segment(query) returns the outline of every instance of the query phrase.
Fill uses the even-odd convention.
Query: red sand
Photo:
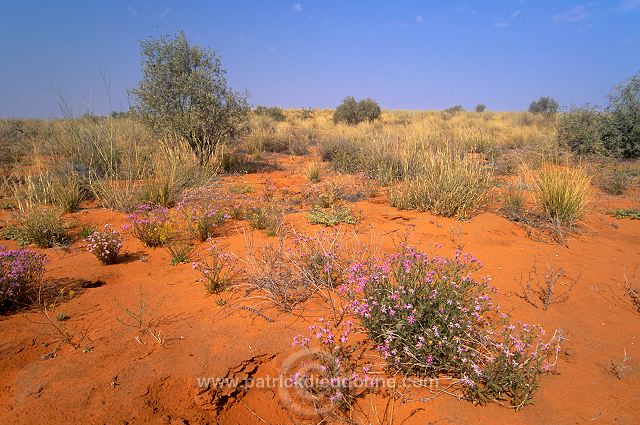
[[[297,350],[291,346],[292,336],[301,333],[322,314],[312,299],[299,315],[282,313],[264,303],[258,307],[272,322],[237,306],[254,306],[259,302],[232,290],[216,296],[207,296],[190,265],[171,266],[165,249],[147,249],[127,234],[123,247],[130,255],[126,262],[104,267],[78,241],[67,250],[44,250],[49,258],[47,279],[66,279],[64,286],[88,286],[61,309],[71,317],[67,325],[72,328],[90,325],[90,338],[76,351],[66,344],[53,358],[42,359],[57,346],[37,310],[0,318],[0,423],[190,423],[318,423],[293,416],[282,404],[278,392],[271,389],[229,389],[221,395],[199,390],[196,377],[276,377],[284,360]],[[410,242],[424,249],[438,241],[449,254],[457,243],[464,243],[464,250],[480,258],[498,291],[497,302],[511,312],[514,319],[542,325],[549,332],[562,327],[566,338],[556,374],[544,376],[533,404],[517,412],[497,405],[479,406],[444,395],[430,402],[402,402],[399,398],[393,403],[395,423],[417,424],[542,423],[636,424],[640,422],[640,316],[624,298],[620,284],[625,271],[630,278],[640,267],[640,220],[616,220],[604,213],[608,207],[630,205],[630,198],[598,196],[598,202],[577,233],[569,237],[567,246],[531,240],[520,226],[492,213],[484,213],[464,222],[417,212],[399,211],[380,198],[354,204],[362,213],[360,235],[381,237],[383,250],[390,250],[409,227]],[[536,264],[563,267],[569,279],[580,277],[568,300],[543,312],[516,296],[520,274],[530,272],[535,257]],[[148,294],[156,329],[167,342],[164,349],[147,332],[137,341],[138,330],[120,322],[127,320],[123,307],[134,307],[141,291]],[[240,179],[258,186],[266,177],[277,186],[297,193],[305,182],[304,165],[286,157],[284,171],[244,176]],[[372,395],[359,402],[353,418],[357,423],[382,423],[385,400]],[[95,208],[72,214],[81,223],[122,225],[127,219],[120,213]],[[221,239],[228,249],[241,257],[246,246],[241,222],[235,222]],[[610,372],[610,361],[622,361],[625,351],[630,358],[622,380]],[[302,212],[288,215],[287,222],[306,229],[320,227],[307,224]],[[414,391],[413,398],[429,395],[426,390]],[[640,287],[640,271],[630,283]],[[229,301],[221,308],[216,304],[218,297]],[[235,183],[241,178],[230,176],[224,179]]]

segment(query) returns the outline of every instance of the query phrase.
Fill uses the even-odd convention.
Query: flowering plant
[[[289,378],[291,384],[303,393],[303,399],[309,399],[313,401],[314,412],[325,415],[336,410],[347,410],[359,395],[375,383],[375,379],[370,376],[371,367],[369,363],[361,365],[362,350],[350,340],[354,333],[354,322],[347,320],[336,325],[323,319],[319,319],[318,323],[308,327],[312,338],[299,335],[294,337],[292,345],[305,348],[308,354],[295,372]]]
[[[435,377],[445,374],[458,380],[465,397],[480,403],[509,398],[512,405],[518,409],[528,402],[537,386],[538,376],[553,367],[547,360],[557,352],[559,339],[555,338],[546,343],[540,341],[544,332],[540,327],[523,324],[513,325],[492,301],[491,296],[496,290],[488,285],[489,278],[477,280],[471,275],[482,267],[480,262],[472,256],[457,252],[454,259],[430,256],[411,247],[403,246],[401,251],[376,262],[354,264],[346,283],[339,288],[350,301],[349,308],[357,315],[389,367],[408,375]]]
[[[26,295],[41,279],[45,269],[46,256],[42,254],[26,249],[8,250],[4,246],[0,246],[0,307],[4,307],[6,303],[11,302],[18,301]]]
[[[142,204],[128,217],[131,223],[130,227],[125,225],[124,229],[130,229],[132,234],[141,241],[148,247],[155,247],[163,245],[169,239],[171,230],[169,212],[168,208],[152,204]]]
[[[214,236],[217,230],[225,221],[231,217],[224,209],[215,204],[218,197],[212,189],[200,188],[184,195],[177,208],[189,229],[199,241],[203,242]]]
[[[210,251],[210,261],[202,261],[192,263],[193,269],[198,271],[202,274],[198,281],[204,284],[209,293],[217,293],[221,292],[231,284],[236,272],[233,256],[229,253],[221,252],[217,245],[212,244]]]
[[[112,228],[109,224],[106,224],[101,231],[94,231],[86,238],[87,246],[87,250],[97,257],[103,264],[112,264],[116,262],[120,250],[122,246],[122,237],[120,233]]]

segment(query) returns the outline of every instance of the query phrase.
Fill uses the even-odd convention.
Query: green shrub
[[[611,115],[612,131],[609,137],[608,145],[615,146],[616,150],[625,158],[636,158],[640,157],[640,72],[614,87],[609,97],[609,105],[608,109]]]
[[[253,114],[266,116],[276,121],[282,122],[286,120],[286,116],[284,112],[281,108],[275,106],[273,107],[258,106],[254,109]]]
[[[358,101],[356,101],[354,97],[348,96],[343,101],[334,111],[333,119],[335,123],[343,122],[349,124],[357,124],[361,122],[368,121],[370,122],[378,119],[381,114],[381,110],[377,102],[369,98]]]
[[[597,109],[587,105],[583,107],[576,107],[561,115],[558,124],[558,139],[560,143],[566,146],[573,152],[582,155],[607,155],[613,153],[610,146],[605,146],[604,137],[607,131],[608,121],[608,117]]]
[[[616,209],[608,212],[612,215],[617,219],[621,219],[625,218],[634,219],[640,220],[640,210],[638,209]]]
[[[559,109],[559,105],[557,101],[552,97],[541,97],[536,101],[532,102],[529,107],[529,112],[539,114],[551,115],[557,113]]]
[[[600,172],[596,179],[596,183],[599,188],[608,194],[613,195],[623,195],[631,183],[631,176],[628,170],[623,170],[614,168],[612,169],[605,169]]]
[[[325,226],[334,226],[341,223],[350,224],[356,224],[358,220],[347,206],[336,206],[329,209],[323,209],[315,207],[308,213],[307,218],[308,221],[313,224],[319,224]]]
[[[482,104],[477,104],[475,108],[475,112],[480,113],[481,113],[485,112],[486,108],[486,105]]]
[[[272,203],[267,203],[269,204],[256,206],[249,209],[246,217],[253,228],[259,230],[265,230],[265,233],[269,236],[276,236],[281,229],[284,223],[285,210],[280,206]]]
[[[143,77],[137,88],[131,91],[136,101],[133,109],[154,133],[161,135],[176,136],[177,140],[187,142],[201,164],[206,164],[217,150],[219,145],[234,139],[241,130],[249,110],[245,95],[234,92],[228,88],[225,73],[221,66],[221,62],[216,52],[196,46],[191,46],[184,33],[180,32],[175,38],[160,37],[141,42]]]
[[[422,211],[429,211],[437,215],[452,217],[464,218],[473,210],[480,206],[484,200],[487,192],[491,185],[492,177],[490,170],[477,161],[466,159],[458,152],[449,148],[440,148],[435,151],[429,153],[422,159],[421,170],[416,176],[402,182],[391,189],[390,194],[391,205],[401,209],[414,209]]]
[[[460,112],[464,112],[465,110],[463,106],[461,105],[455,105],[455,106],[445,109],[444,112],[451,114],[455,114]]]

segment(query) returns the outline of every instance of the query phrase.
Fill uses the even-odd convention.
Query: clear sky
[[[249,91],[251,104],[288,107],[335,107],[346,95],[375,98],[384,109],[441,109],[460,103],[468,109],[481,102],[494,110],[523,110],[538,96],[554,96],[562,106],[585,103],[604,104],[610,86],[640,71],[640,0],[584,1],[577,0],[417,1],[280,0],[226,1],[64,1],[0,0],[0,117],[60,117],[59,98],[64,97],[77,115],[89,111],[100,114],[129,108],[127,90],[136,86],[141,74],[138,40],[184,30],[192,43],[215,49],[221,56],[232,88]]]

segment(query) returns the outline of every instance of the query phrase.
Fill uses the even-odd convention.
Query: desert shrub
[[[46,256],[27,249],[7,250],[5,246],[0,246],[0,310],[10,309],[14,305],[21,302],[36,290],[41,281],[45,270]]]
[[[608,144],[606,140],[606,136],[610,131],[610,117],[606,114],[588,105],[581,107],[574,107],[569,111],[561,115],[558,124],[558,139],[560,143],[567,147],[573,152],[582,155],[616,155],[615,147]]]
[[[114,264],[117,260],[119,252],[122,246],[122,237],[120,233],[112,228],[108,223],[102,228],[104,229],[92,232],[86,239],[87,245],[87,250],[105,265]]]
[[[265,233],[269,236],[276,236],[281,229],[284,223],[285,209],[276,203],[271,203],[269,204],[262,204],[255,206],[249,208],[246,214],[246,217],[252,228],[259,230],[265,230]]]
[[[431,377],[446,375],[454,378],[467,399],[479,403],[507,400],[517,409],[529,403],[538,385],[539,375],[553,367],[547,360],[555,355],[557,346],[541,341],[542,329],[525,324],[512,325],[506,315],[493,305],[491,294],[496,291],[488,285],[488,279],[478,280],[472,276],[482,267],[474,257],[457,252],[455,259],[431,257],[410,247],[403,246],[400,252],[391,255],[378,262],[354,264],[347,283],[339,289],[351,300],[350,309],[358,316],[370,339],[374,342],[389,368],[410,376]]]
[[[334,226],[341,223],[350,224],[356,224],[358,220],[354,215],[350,208],[344,205],[339,206],[335,206],[329,209],[322,209],[315,206],[307,215],[307,220],[313,224],[318,224],[326,226]]]
[[[316,208],[331,208],[346,197],[345,189],[341,185],[334,181],[326,181],[322,183],[314,185],[309,185],[303,189],[303,196],[311,207]]]
[[[33,135],[28,133],[25,128],[25,122],[21,120],[6,120],[0,119],[0,165],[9,165],[22,159],[28,151],[29,139]]]
[[[184,33],[180,32],[175,38],[160,37],[141,42],[143,77],[137,88],[130,92],[137,99],[133,109],[153,132],[160,135],[171,135],[187,142],[201,164],[206,164],[221,144],[233,140],[241,130],[249,111],[245,95],[235,92],[228,88],[225,73],[221,66],[221,62],[216,52],[199,47],[190,45]]]
[[[237,272],[233,256],[229,253],[223,252],[217,245],[212,244],[209,251],[209,260],[201,261],[192,263],[193,269],[198,271],[201,275],[198,280],[201,283],[203,283],[208,293],[213,294],[222,292],[232,284]]]
[[[490,186],[492,179],[491,172],[479,162],[468,160],[454,150],[447,148],[441,148],[427,154],[423,160],[421,172],[414,177],[402,182],[391,189],[390,194],[391,205],[401,209],[414,209],[422,211],[429,211],[441,216],[464,218],[474,209],[481,205]]]
[[[370,122],[378,119],[381,114],[381,110],[377,102],[369,98],[358,101],[356,101],[354,97],[348,96],[343,101],[334,111],[333,120],[336,123],[343,122],[351,125],[366,121]]]
[[[289,152],[294,155],[301,156],[307,155],[309,152],[309,142],[299,137],[294,137],[289,143]]]
[[[631,183],[632,177],[630,173],[626,170],[615,168],[605,168],[599,172],[596,178],[596,183],[599,188],[608,194],[613,195],[622,195],[627,189]]]
[[[223,201],[215,189],[205,188],[198,189],[185,192],[177,208],[178,213],[189,230],[199,241],[203,242],[219,234],[219,229],[230,216],[222,206],[220,205]]]
[[[71,237],[69,233],[69,226],[63,221],[61,213],[57,208],[49,207],[36,207],[38,206],[21,211],[17,217],[17,223],[4,229],[4,237],[8,239],[15,239],[20,245],[35,244],[44,248],[62,245],[66,245],[71,241]]]
[[[464,112],[465,110],[463,106],[461,105],[456,105],[454,106],[453,106],[444,110],[444,112],[451,114],[455,114],[460,112]]]
[[[608,110],[611,115],[611,124],[612,130],[608,138],[607,144],[611,146],[615,146],[616,150],[625,158],[636,158],[640,157],[640,72],[625,81],[615,86],[609,96],[609,103]]]
[[[332,162],[332,166],[338,171],[348,173],[358,171],[361,167],[361,158],[359,146],[351,140],[345,139],[339,139],[327,138],[320,141],[320,153],[323,161],[328,161]]]
[[[284,238],[281,234],[276,244],[267,244],[257,247],[253,247],[253,242],[248,246],[243,268],[247,278],[248,291],[259,291],[261,296],[285,311],[291,311],[296,305],[307,300],[318,289],[311,285],[306,275],[300,272],[300,268],[294,266],[292,259],[294,252],[284,247]]]
[[[267,116],[275,121],[281,122],[286,120],[286,116],[283,110],[276,106],[272,107],[258,106],[253,110],[254,114],[259,115]]]
[[[486,105],[482,104],[477,104],[475,108],[475,112],[480,113],[481,113],[485,112],[486,108]]]
[[[572,226],[585,215],[591,197],[590,186],[590,179],[585,170],[581,168],[559,167],[548,163],[543,165],[538,174],[533,178],[537,191],[537,200],[551,221],[556,224],[566,226]]]
[[[550,115],[554,114],[558,112],[559,108],[558,102],[552,97],[541,97],[537,100],[532,102],[529,107],[529,112],[537,114],[541,114]]]
[[[133,213],[128,216],[130,224],[124,228],[131,231],[132,235],[141,241],[146,247],[157,247],[163,245],[170,239],[171,233],[171,227],[169,211],[166,207],[150,204],[140,204]]]

